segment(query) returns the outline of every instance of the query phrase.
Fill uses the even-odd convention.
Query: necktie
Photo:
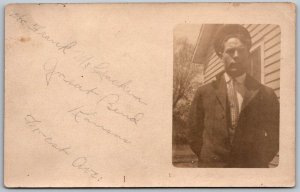
[[[235,83],[236,83],[234,79],[232,79],[229,81],[228,92],[228,98],[230,106],[230,110],[232,126],[233,129],[236,128],[238,122],[239,114],[239,106],[238,102],[237,95],[235,88]]]

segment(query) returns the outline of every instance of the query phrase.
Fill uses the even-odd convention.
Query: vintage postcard
[[[4,130],[4,185],[11,188],[20,187],[294,187],[295,181],[295,5],[291,3],[129,3],[125,4],[10,4],[5,7],[5,101]]]

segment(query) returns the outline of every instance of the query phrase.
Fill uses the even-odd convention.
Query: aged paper
[[[290,3],[164,3],[160,4],[11,4],[5,8],[5,100],[4,161],[4,183],[6,187],[222,187],[271,187],[290,187],[295,185],[295,5]],[[183,151],[193,155],[182,156],[190,163],[176,159],[178,151],[174,134],[174,102],[175,56],[177,49],[177,37],[185,36],[192,42],[193,62],[203,67],[205,62],[202,54],[206,44],[200,45],[202,36],[211,34],[200,32],[220,24],[240,24],[249,30],[252,40],[257,37],[257,43],[248,51],[252,54],[253,62],[259,63],[263,70],[260,74],[261,83],[273,88],[280,104],[279,151],[273,164],[273,168],[220,168],[212,167],[202,168],[195,165],[197,158],[187,146]],[[200,82],[208,83],[214,76],[199,75],[196,84]],[[278,74],[277,79],[269,79],[271,74]],[[262,32],[268,29],[268,35]],[[273,34],[272,38],[266,39]]]

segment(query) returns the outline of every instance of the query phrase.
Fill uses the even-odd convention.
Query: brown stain
[[[20,37],[19,40],[20,42],[25,43],[31,40],[31,38],[29,37]]]
[[[241,4],[237,2],[233,2],[231,3],[233,7],[239,7],[240,5]]]

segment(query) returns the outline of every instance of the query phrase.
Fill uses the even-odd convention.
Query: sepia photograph
[[[280,85],[280,55],[281,31],[279,25],[265,24],[210,24],[194,25],[184,24],[177,26],[174,30],[173,103],[173,165],[177,167],[222,168],[273,168],[279,165],[279,115]]]

